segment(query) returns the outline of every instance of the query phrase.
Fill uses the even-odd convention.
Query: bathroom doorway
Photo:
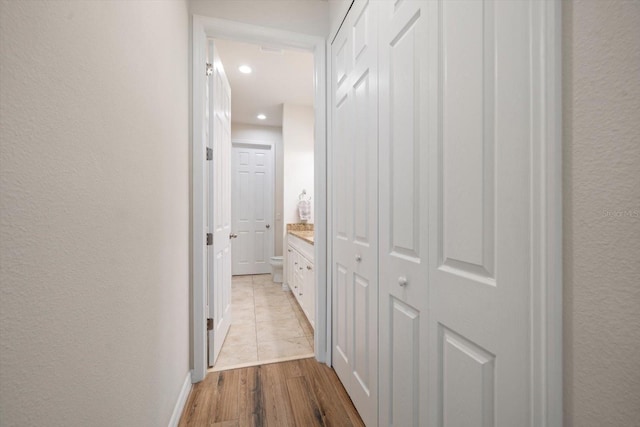
[[[312,271],[297,275],[295,282],[282,271],[290,259],[283,253],[288,244],[289,229],[299,230],[301,225],[313,235],[313,217],[310,203],[313,199],[314,185],[314,58],[312,52],[213,38],[214,43],[231,88],[231,252],[232,274],[231,299],[232,323],[219,355],[211,370],[215,371],[314,356],[315,310],[309,307],[315,303],[315,286],[306,286],[308,292],[302,300],[303,277],[310,283],[313,275]],[[300,193],[306,194],[307,212],[299,211]]]

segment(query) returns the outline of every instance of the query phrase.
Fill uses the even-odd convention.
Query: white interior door
[[[535,78],[537,34],[534,27],[540,18],[537,1],[464,0],[431,2],[405,0],[397,3],[381,2],[380,139],[380,379],[380,423],[386,425],[419,426],[523,426],[548,425],[538,417],[545,400],[535,393],[546,380],[541,373],[542,336],[537,326],[546,315],[535,298],[540,286],[533,273],[536,210],[535,153],[538,148],[541,89]]]
[[[359,413],[367,426],[376,426],[378,421],[378,297],[377,171],[378,139],[377,118],[377,69],[376,2],[356,1],[331,47],[332,63],[332,102],[333,132],[332,171],[333,176],[332,203],[333,230],[331,238],[333,247],[332,285],[333,299],[333,365]]]
[[[233,233],[238,237],[233,243],[233,266],[232,270],[234,275],[263,274],[271,272],[270,259],[274,252],[274,183],[273,166],[274,158],[272,146],[238,143],[234,143],[232,161],[232,213]]]
[[[231,303],[231,249],[230,245],[231,231],[231,176],[230,172],[231,144],[230,135],[231,119],[230,115],[231,93],[229,84],[213,41],[208,41],[207,62],[213,65],[211,74],[207,77],[207,147],[212,150],[212,159],[207,161],[208,180],[207,205],[207,227],[212,239],[207,252],[208,304],[209,318],[213,323],[213,328],[208,331],[209,365],[213,366],[228,332],[232,320]]]
[[[428,213],[429,181],[428,122],[426,118],[429,95],[426,40],[427,2],[406,1],[395,6],[391,3],[382,4],[380,12],[380,186],[380,296],[380,425],[411,426],[444,425],[428,423],[429,405],[427,398],[430,383],[426,368],[429,355],[428,340],[429,281],[428,277],[429,247]],[[473,422],[459,427],[479,425]]]

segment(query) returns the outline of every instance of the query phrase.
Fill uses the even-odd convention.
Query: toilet
[[[270,262],[272,270],[272,281],[276,283],[283,283],[283,256],[274,256],[270,258]]]

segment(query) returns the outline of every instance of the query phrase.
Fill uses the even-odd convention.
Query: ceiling
[[[313,106],[313,56],[311,52],[275,49],[271,47],[216,39],[215,45],[227,75],[231,88],[232,110],[232,122],[236,123],[273,126],[282,126],[282,103]],[[238,69],[242,64],[252,67],[252,74],[243,74]],[[265,120],[256,119],[259,113],[268,116]]]

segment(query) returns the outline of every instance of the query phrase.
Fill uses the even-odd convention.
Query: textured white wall
[[[188,6],[184,1],[2,1],[0,8],[0,275],[2,283],[0,291],[0,426],[166,426],[189,368],[189,231]]]
[[[239,140],[246,141],[264,141],[273,143],[275,148],[275,164],[274,177],[275,181],[274,208],[274,216],[275,222],[274,226],[275,244],[274,255],[282,255],[283,245],[283,223],[282,219],[283,185],[283,154],[282,131],[282,127],[264,126],[232,123],[231,137],[233,141]]]
[[[328,20],[329,6],[327,1],[323,0],[189,0],[191,14],[213,17],[273,28],[316,36],[326,37],[328,30]]]
[[[564,42],[564,227],[565,415],[565,427],[639,426],[640,420],[640,1],[574,0],[563,4]]]
[[[314,222],[313,210],[315,209],[314,186],[314,109],[310,107],[286,104],[283,107],[283,123],[284,167],[283,216],[284,224],[300,222],[297,209],[298,198],[302,190],[305,189],[308,197],[311,197],[312,215],[309,224]]]

